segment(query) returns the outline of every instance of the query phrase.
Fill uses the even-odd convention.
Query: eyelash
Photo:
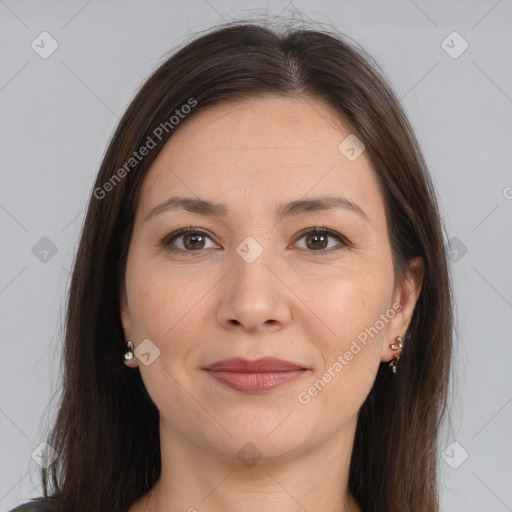
[[[340,243],[340,247],[317,251],[305,249],[305,250],[314,254],[328,254],[347,247],[352,247],[352,244],[349,239],[330,229],[322,227],[318,229],[315,225],[313,228],[308,228],[298,233],[297,241],[310,234],[319,235],[326,235],[335,239]],[[192,251],[187,251],[185,250],[172,248],[172,242],[182,236],[189,234],[194,234],[208,237],[211,241],[211,238],[208,233],[198,228],[189,227],[187,228],[183,228],[165,237],[161,243],[169,252],[179,254],[187,253],[191,254],[200,253],[202,250]]]

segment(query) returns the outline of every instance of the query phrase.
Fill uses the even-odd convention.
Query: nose
[[[275,261],[266,250],[254,261],[249,263],[235,253],[233,259],[233,268],[221,282],[217,293],[221,295],[217,313],[219,324],[226,328],[232,328],[236,326],[247,331],[274,331],[282,329],[289,323],[291,318],[289,294],[291,293],[283,282]]]

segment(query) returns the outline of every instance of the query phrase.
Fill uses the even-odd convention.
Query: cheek
[[[379,365],[383,338],[387,324],[380,320],[390,306],[389,299],[392,283],[385,279],[375,277],[371,279],[344,280],[323,289],[325,293],[315,296],[316,306],[311,305],[311,309],[317,308],[324,325],[320,324],[321,333],[317,331],[318,323],[314,322],[317,327],[309,329],[308,336],[315,344],[321,363],[316,369],[315,375],[301,391],[298,401],[310,407],[313,415],[323,416],[327,425],[337,425],[346,423],[360,408],[372,388]],[[375,326],[381,327],[382,323],[382,328],[375,330]]]
[[[307,303],[323,322],[325,330],[336,338],[343,339],[355,336],[366,327],[373,325],[381,313],[385,313],[390,306],[389,301],[392,289],[392,281],[377,273],[369,273],[362,277],[347,277],[339,280],[331,279],[324,282],[320,290],[310,293]]]
[[[324,366],[324,371],[331,369],[331,374],[350,376],[343,385],[350,388],[354,386],[368,388],[373,374],[367,369],[377,370],[380,360],[382,345],[388,322],[381,320],[391,306],[390,301],[393,284],[393,271],[380,267],[340,279],[325,280],[320,288],[310,294],[306,303],[316,315],[306,315],[312,322],[303,326],[309,338],[314,341]],[[339,371],[339,363],[334,369],[333,366],[339,359],[342,355],[343,370]],[[335,381],[340,382],[346,379],[337,377]],[[370,377],[369,382],[365,381],[364,377]]]
[[[171,335],[174,330],[189,308],[187,294],[183,292],[183,283],[175,283],[168,273],[166,274],[158,270],[141,266],[134,268],[133,278],[126,288],[130,302],[130,310],[134,331],[140,339],[147,338],[161,341],[165,334]]]
[[[149,365],[139,364],[141,375],[148,392],[160,411],[172,411],[191,406],[184,394],[180,391],[181,387],[176,385],[176,379],[180,382],[185,382],[188,377],[183,370],[183,364],[197,348],[201,323],[193,320],[193,315],[200,307],[200,290],[193,286],[192,280],[176,277],[177,273],[171,273],[162,268],[154,268],[149,265],[136,267],[134,264],[132,278],[127,288],[130,301],[130,309],[134,334],[137,343],[149,338],[160,350],[160,355]]]
[[[183,360],[195,348],[204,333],[204,320],[207,315],[212,315],[208,294],[212,287],[211,279],[190,278],[190,273],[168,268],[165,264],[152,264],[140,258],[139,265],[133,264],[131,280],[127,282],[127,291],[129,298],[134,338],[138,341],[148,338],[159,347],[167,365],[173,365],[178,359]]]

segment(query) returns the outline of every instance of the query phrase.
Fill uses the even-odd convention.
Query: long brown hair
[[[63,391],[48,441],[59,456],[48,469],[42,469],[43,494],[64,512],[122,512],[152,488],[160,476],[159,413],[146,390],[139,372],[129,370],[122,362],[125,340],[120,319],[119,295],[124,283],[125,265],[141,183],[159,151],[176,130],[198,112],[223,100],[266,94],[327,100],[364,143],[380,183],[384,197],[396,280],[401,280],[409,260],[420,255],[426,263],[421,292],[407,333],[408,337],[396,375],[383,363],[379,369],[374,386],[360,410],[350,468],[349,489],[364,512],[436,512],[439,506],[437,464],[439,427],[446,411],[452,347],[452,298],[443,233],[435,192],[414,133],[398,100],[372,58],[356,44],[336,32],[288,26],[273,28],[249,21],[238,21],[208,30],[189,41],[167,59],[145,81],[121,119],[104,156],[89,203],[72,274],[67,307],[62,374]],[[142,159],[130,160],[151,139],[155,145]]]

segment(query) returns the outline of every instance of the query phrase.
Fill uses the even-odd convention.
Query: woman
[[[63,390],[58,415],[48,441],[58,457],[42,471],[44,499],[15,510],[103,511],[118,512],[301,510],[331,512],[438,511],[437,435],[445,411],[452,346],[452,301],[441,222],[434,189],[412,129],[395,96],[370,57],[339,35],[316,30],[272,29],[253,23],[235,22],[197,37],[163,63],[143,85],[121,120],[104,157],[90,201],[73,272],[67,313]]]

